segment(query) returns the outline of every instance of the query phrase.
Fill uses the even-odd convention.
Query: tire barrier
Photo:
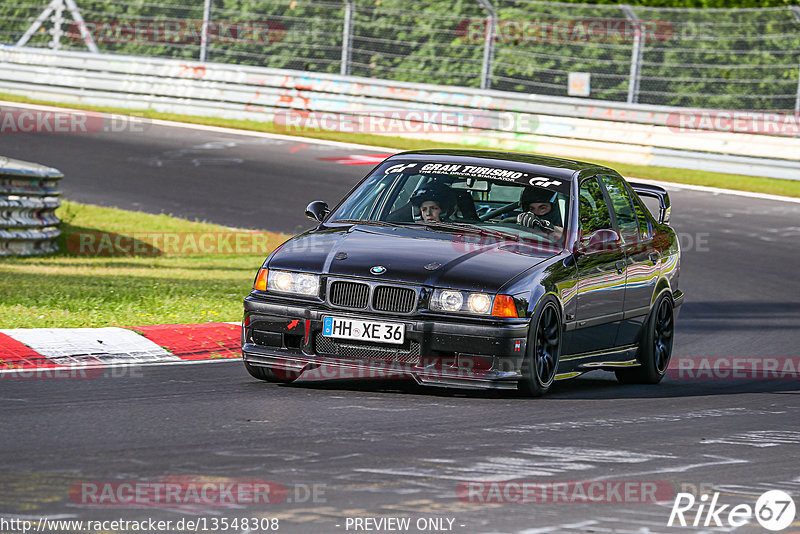
[[[61,204],[57,183],[64,175],[56,169],[37,164],[0,157],[0,256],[26,256],[47,254],[57,251],[56,238],[61,234],[58,226],[61,221],[54,212]]]

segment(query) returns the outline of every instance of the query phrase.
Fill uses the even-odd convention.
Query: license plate
[[[380,322],[365,320],[325,316],[323,320],[323,328],[322,335],[328,337],[348,339],[383,343],[400,344],[404,343],[404,337],[405,331],[404,324]]]

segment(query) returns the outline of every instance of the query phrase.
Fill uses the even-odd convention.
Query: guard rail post
[[[211,4],[212,0],[204,0],[203,17],[201,35],[201,43],[199,57],[199,61],[203,62],[207,62],[209,34],[209,27],[211,16]]]
[[[345,0],[345,8],[343,24],[342,49],[340,75],[345,76],[350,74],[350,66],[352,51],[352,41],[353,25],[355,6],[355,0]]]
[[[479,3],[487,13],[487,25],[484,38],[484,48],[481,79],[481,89],[491,89],[491,76],[494,53],[494,46],[497,22],[497,14],[489,0],[478,0]]]
[[[642,30],[642,25],[638,17],[631,6],[624,4],[620,4],[620,9],[622,9],[629,21],[631,21],[634,27],[634,39],[632,49],[627,103],[634,104],[638,102],[638,96],[641,74],[641,64],[643,52],[643,43],[645,36]]]
[[[796,97],[795,108],[795,113],[800,113],[800,64],[798,64],[798,81]],[[796,21],[800,24],[800,6],[794,5],[790,7]]]
[[[63,14],[64,8],[64,4],[63,0],[59,0],[54,6],[54,11],[52,19],[52,27],[49,31],[52,37],[50,49],[56,50],[60,50],[61,46],[61,38],[63,34],[62,25],[64,21]]]

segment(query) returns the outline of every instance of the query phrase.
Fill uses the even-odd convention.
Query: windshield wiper
[[[475,234],[486,235],[490,235],[498,238],[507,239],[509,238],[515,241],[519,241],[519,235],[509,232],[505,232],[491,228],[484,227],[469,223],[461,222],[436,222],[430,221],[428,222],[419,223],[434,228],[439,228],[470,232]]]
[[[427,221],[409,222],[403,223],[377,220],[363,219],[338,219],[329,222],[332,223],[355,224],[389,227],[424,227],[436,229],[447,229],[479,235],[489,235],[501,239],[510,239],[515,241],[519,241],[519,235],[509,232],[505,232],[491,228],[488,228],[464,222],[443,222]]]
[[[404,227],[413,226],[415,223],[404,223],[385,221],[365,219],[337,219],[328,222],[332,223],[355,224],[371,225],[373,226],[396,227]]]

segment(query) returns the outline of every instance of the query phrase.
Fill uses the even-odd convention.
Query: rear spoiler
[[[664,224],[668,224],[670,220],[671,205],[668,192],[662,187],[654,185],[629,182],[629,184],[636,193],[640,196],[645,196],[658,199],[659,203],[659,211],[658,222]]]

